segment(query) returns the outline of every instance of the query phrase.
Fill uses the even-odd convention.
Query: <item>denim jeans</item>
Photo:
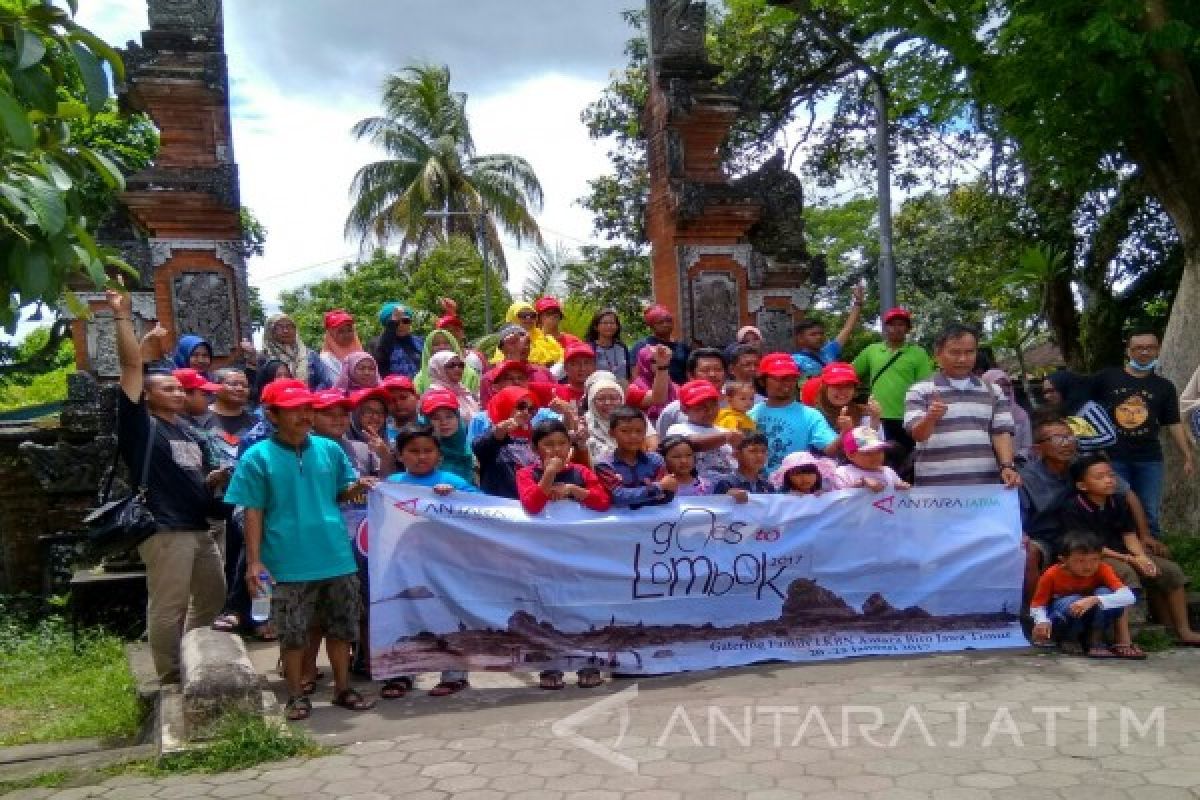
[[[1084,614],[1079,616],[1069,615],[1069,607],[1078,600],[1083,599],[1085,595],[1067,595],[1051,601],[1048,614],[1054,626],[1055,637],[1059,639],[1076,638],[1093,631],[1099,631],[1101,638],[1105,629],[1119,618],[1125,608],[1106,609],[1101,606],[1094,607]],[[1112,594],[1109,589],[1103,587],[1095,589],[1094,596]]]
[[[1135,462],[1125,461],[1112,461],[1112,467],[1130,486],[1139,499],[1145,509],[1152,535],[1156,538],[1160,537],[1159,516],[1165,473],[1164,461]]]

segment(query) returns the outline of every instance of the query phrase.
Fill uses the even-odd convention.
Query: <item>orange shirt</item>
[[[1031,608],[1045,608],[1056,598],[1071,595],[1091,595],[1097,588],[1105,587],[1115,592],[1125,587],[1113,569],[1107,564],[1101,563],[1097,571],[1093,575],[1081,578],[1068,573],[1060,564],[1055,564],[1045,571],[1039,579],[1031,604]]]

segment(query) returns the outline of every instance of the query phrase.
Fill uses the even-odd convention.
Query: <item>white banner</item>
[[[385,484],[371,494],[368,515],[371,671],[375,679],[444,669],[532,671],[598,665],[624,673],[652,674],[746,664],[769,659],[804,661],[856,656],[1027,646],[1017,618],[1024,564],[1016,493],[996,487],[915,490],[883,496],[856,489],[809,497],[760,495],[739,506],[726,497],[681,498],[668,505],[598,514],[570,502],[553,502],[543,514],[530,518],[515,501],[461,492],[442,498],[423,488]]]

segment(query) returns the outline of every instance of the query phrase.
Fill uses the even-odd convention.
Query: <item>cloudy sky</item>
[[[386,0],[225,0],[226,49],[229,57],[235,154],[240,167],[242,199],[268,228],[267,255],[250,262],[250,278],[271,302],[280,290],[311,282],[336,271],[358,246],[342,237],[351,179],[358,167],[377,156],[368,145],[356,143],[348,133],[355,120],[378,113],[379,88],[386,74],[418,61],[449,65],[453,87],[469,94],[468,112],[478,153],[517,153],[531,162],[545,189],[545,209],[538,219],[547,242],[572,246],[591,239],[590,215],[575,202],[586,192],[586,180],[607,170],[606,143],[590,141],[579,114],[624,63],[622,48],[630,33],[619,13],[639,0]],[[145,0],[81,0],[80,21],[111,43],[123,45],[147,27]],[[507,250],[514,287],[519,287],[529,251]]]

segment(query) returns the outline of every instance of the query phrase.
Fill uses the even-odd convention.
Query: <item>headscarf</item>
[[[331,328],[326,327],[322,352],[323,356],[328,354],[327,362],[335,362],[339,369],[349,355],[358,352],[365,352],[356,330],[353,341],[349,346],[340,346],[334,339]]]
[[[632,384],[651,392],[657,370],[654,360],[654,348],[649,345],[640,349],[636,361],[635,378]],[[649,407],[646,413],[650,420],[654,422],[661,413],[666,404]],[[678,397],[677,388],[673,382],[668,382],[667,403],[675,401]]]
[[[258,405],[263,389],[271,382],[275,379],[274,377],[280,366],[290,366],[283,360],[272,358],[257,368],[254,385],[252,389],[251,400],[251,405]]]
[[[1091,398],[1091,379],[1087,376],[1065,370],[1058,370],[1047,375],[1046,379],[1057,389],[1062,397],[1061,412],[1067,415],[1077,414],[1081,408],[1088,403]]]
[[[597,463],[610,459],[616,449],[616,442],[611,433],[608,417],[602,417],[596,413],[595,397],[603,390],[610,389],[618,392],[624,403],[624,390],[611,372],[605,371],[598,371],[589,376],[585,384],[588,409],[584,416],[588,431],[588,447],[593,463]]]
[[[295,322],[287,313],[278,313],[267,318],[264,337],[265,353],[268,358],[286,363],[289,367],[294,377],[306,383],[310,383],[309,366],[309,350],[297,334],[296,341],[290,345],[284,345],[275,338],[274,328],[280,322],[285,320]]]
[[[763,341],[763,337],[761,331],[756,326],[744,326],[738,329],[735,340],[738,343],[744,343],[744,336],[748,333],[753,333],[757,336],[759,341]]]
[[[533,363],[545,366],[550,366],[561,362],[564,354],[563,349],[559,342],[553,338],[548,336],[536,326],[526,332],[530,337],[531,347],[529,360]],[[525,301],[518,301],[509,306],[505,319],[507,323],[519,324],[517,315],[523,312],[536,312],[535,306]],[[492,363],[497,363],[505,358],[498,347],[492,358]]]
[[[443,329],[434,329],[425,339],[420,369],[413,379],[415,389],[419,395],[433,387],[434,376],[430,373],[430,364],[435,354],[433,348],[438,338],[443,338],[451,344],[451,352],[463,359],[466,365],[465,355],[460,344],[454,335]],[[474,395],[478,393],[480,385],[480,375],[469,365],[465,366],[461,384]],[[479,411],[481,406],[472,396],[473,407],[468,417]],[[444,387],[459,394],[459,390],[449,386]],[[460,408],[464,401],[460,395]]]
[[[184,334],[179,340],[172,359],[176,368],[190,368],[190,359],[196,348],[202,345],[208,348],[210,355],[214,354],[211,343],[203,337],[193,334]]]
[[[529,389],[520,387],[506,387],[492,397],[487,406],[487,414],[493,425],[497,425],[511,418],[515,412],[517,406],[522,400],[526,400],[536,408],[537,401],[534,395]],[[518,438],[528,438],[532,435],[530,428],[520,428],[512,431],[509,435]]]
[[[438,441],[442,458],[440,468],[459,476],[472,485],[476,485],[475,464],[475,458],[468,437],[466,424],[468,420],[464,419],[460,408],[458,412],[458,426],[456,432],[448,437],[436,437]]]
[[[403,336],[397,333],[394,340],[394,348],[402,350],[406,352],[412,364],[420,362],[422,350],[425,346],[420,337],[413,334],[410,327],[410,333]],[[403,315],[411,319],[413,315],[412,309],[398,302],[393,301],[383,304],[378,315],[380,325],[386,328],[391,319],[393,312],[399,309]],[[384,365],[391,373],[392,365]]]
[[[365,352],[354,352],[347,356],[343,363],[341,371],[333,387],[347,392],[364,388],[373,388],[379,385],[381,381],[377,364],[373,356]],[[374,368],[374,376],[369,382],[364,384],[356,382],[354,374],[357,365],[369,359]]]
[[[453,381],[449,374],[446,366],[450,361],[457,359],[464,363],[464,378],[468,373],[474,375],[473,370],[466,366],[463,357],[455,351],[443,351],[433,355],[429,360],[428,365],[429,378],[428,389],[440,389],[452,392],[458,399],[460,416],[468,423],[473,416],[480,411],[480,406],[475,394],[461,382]]]

